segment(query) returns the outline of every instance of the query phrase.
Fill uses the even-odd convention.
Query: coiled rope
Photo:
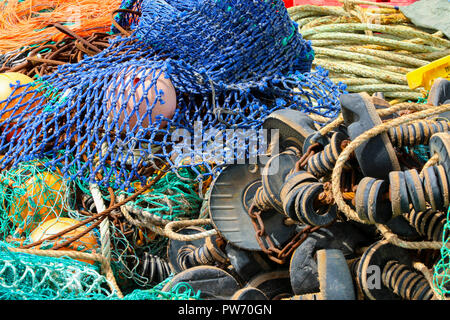
[[[338,0],[344,3],[344,7],[303,5],[287,8],[291,17],[299,26],[299,31],[306,40],[310,40],[315,53],[314,67],[321,66],[330,71],[330,78],[335,82],[346,83],[348,92],[365,92],[369,93],[382,92],[386,98],[392,98],[399,102],[423,98],[426,94],[424,90],[419,89],[411,90],[407,84],[406,74],[435,60],[447,56],[450,52],[450,42],[440,31],[431,34],[424,29],[413,25],[395,6],[364,1],[348,0]],[[380,8],[362,8],[357,4],[369,4]]]

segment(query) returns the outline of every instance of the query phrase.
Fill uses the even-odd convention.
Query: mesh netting
[[[93,265],[68,258],[57,258],[38,256],[31,254],[11,252],[5,242],[0,241],[0,299],[5,300],[104,300],[118,299],[116,293],[111,288],[106,278],[99,273],[98,267]]]
[[[175,284],[170,290],[166,292],[162,290],[165,284],[173,277],[169,277],[162,282],[149,290],[141,290],[137,289],[132,292],[124,297],[124,300],[201,300],[200,296],[201,292],[200,290],[196,292],[193,289],[188,283],[182,282]]]
[[[0,300],[114,300],[119,299],[114,289],[105,277],[99,273],[98,266],[85,263],[67,257],[58,258],[39,256],[33,254],[10,252],[10,246],[4,242],[0,240]],[[188,283],[179,283],[166,292],[162,291],[163,286],[172,278],[169,277],[149,290],[136,289],[122,299],[129,300],[199,300],[201,291],[195,292]]]
[[[437,292],[442,296],[447,298],[450,293],[450,247],[448,246],[450,237],[449,238],[450,226],[450,206],[447,211],[447,218],[446,223],[444,226],[442,242],[443,242],[442,246],[440,250],[441,255],[441,259],[439,261],[434,267],[433,284]]]
[[[294,108],[332,118],[340,111],[338,98],[343,88],[332,83],[323,69],[309,73],[313,56],[311,46],[301,38],[294,23],[290,20],[282,1],[255,1],[202,1],[185,3],[174,1],[144,1],[131,5],[140,7],[142,13],[133,36],[126,38],[118,37],[111,42],[111,46],[95,56],[86,58],[79,63],[60,66],[57,72],[43,77],[33,84],[13,86],[13,94],[1,104],[3,108],[0,113],[2,133],[0,137],[0,168],[5,169],[24,161],[47,157],[52,167],[60,166],[64,177],[77,178],[115,188],[127,189],[135,180],[144,183],[150,175],[143,169],[158,159],[172,169],[179,167],[192,167],[192,164],[182,164],[177,157],[174,131],[181,130],[193,134],[195,122],[201,123],[203,130],[245,129],[258,128],[269,113],[279,108]],[[210,169],[212,164],[200,158],[199,163]],[[207,141],[202,141],[202,147],[206,150],[211,147]],[[201,176],[206,179],[214,173],[210,170]]]
[[[20,163],[14,170],[4,171],[0,174],[0,180],[1,188],[0,197],[1,227],[2,234],[15,234],[19,237],[24,233],[29,234],[29,231],[37,226],[42,222],[61,216],[63,214],[65,205],[64,201],[65,197],[68,192],[65,182],[58,173],[45,170],[45,168],[37,162],[35,163]]]

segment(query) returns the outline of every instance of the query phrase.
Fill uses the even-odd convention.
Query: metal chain
[[[270,237],[265,231],[265,226],[261,216],[262,211],[257,208],[256,205],[252,205],[249,209],[248,213],[251,219],[251,221],[256,233],[256,239],[263,252],[273,261],[279,264],[284,264],[286,261],[297,247],[306,240],[310,233],[320,230],[321,226],[308,226],[299,232],[282,248],[277,248]],[[263,240],[266,240],[267,245],[264,244]]]

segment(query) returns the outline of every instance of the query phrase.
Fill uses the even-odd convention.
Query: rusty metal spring
[[[411,271],[407,266],[400,264],[396,261],[389,261],[385,266],[382,273],[382,280],[385,286],[392,290],[396,294],[407,300],[431,300],[433,297],[433,292],[428,282],[423,275]]]

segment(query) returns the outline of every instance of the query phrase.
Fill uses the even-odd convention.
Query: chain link
[[[248,213],[251,219],[251,221],[256,233],[256,239],[263,252],[268,255],[269,259],[279,264],[284,264],[286,261],[297,247],[306,240],[310,233],[320,230],[321,226],[308,226],[299,232],[281,249],[276,247],[269,235],[265,231],[265,226],[261,216],[262,211],[258,209],[256,205],[252,204],[250,208]],[[263,240],[267,243],[265,245]]]

